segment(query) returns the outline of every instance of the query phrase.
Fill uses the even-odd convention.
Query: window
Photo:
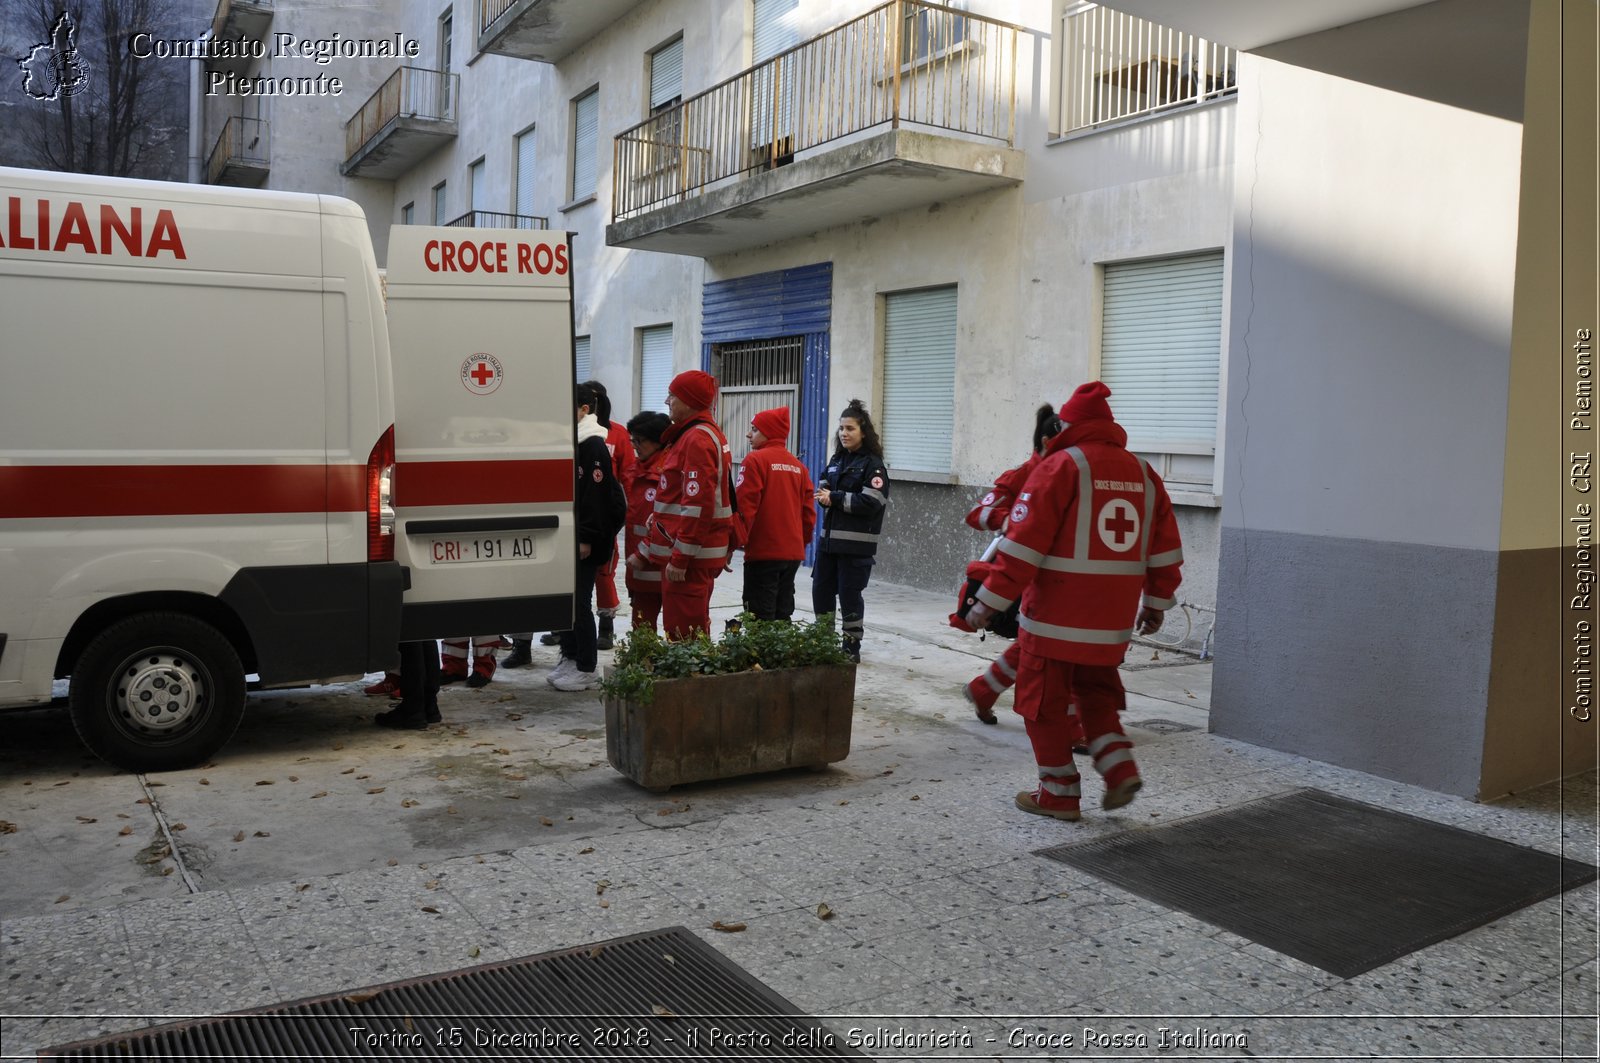
[[[415,206],[414,202],[409,202],[404,205],[401,210],[400,224],[409,225],[414,224],[414,212]]]
[[[950,286],[884,295],[884,359],[882,408],[878,419],[888,465],[894,469],[948,474],[951,467],[951,432],[953,425],[957,287]]]
[[[487,204],[487,195],[485,185],[486,175],[485,160],[481,157],[468,165],[468,196],[467,211],[474,213],[484,210]]]
[[[1105,265],[1100,377],[1112,391],[1111,405],[1118,421],[1129,433],[1129,448],[1150,460],[1160,475],[1176,484],[1209,490],[1213,483],[1219,391],[1223,276],[1223,253],[1219,251],[1137,262]]]
[[[673,330],[671,324],[638,329],[640,360],[638,403],[638,411],[665,411],[667,390],[673,376],[672,367]]]
[[[597,185],[598,133],[598,87],[577,98],[573,104],[573,129],[571,175],[571,200],[576,201],[595,195]]]
[[[750,80],[752,96],[750,106],[751,118],[750,143],[757,160],[764,156],[771,162],[789,158],[793,151],[792,122],[795,75],[792,55],[787,63],[783,61],[756,71]],[[799,0],[753,0],[752,65],[758,66],[802,42],[797,17]]]
[[[448,219],[446,211],[447,200],[446,193],[447,182],[442,181],[433,187],[432,193],[433,197],[433,214],[432,223],[436,225],[444,225]]]
[[[534,131],[531,127],[515,137],[515,160],[516,170],[513,212],[522,217],[537,216],[534,207],[535,179],[535,146]],[[519,228],[529,223],[518,221]]]
[[[645,170],[646,175],[657,173],[677,165],[682,148],[682,112],[677,106],[682,100],[682,37],[649,54],[649,114],[656,119],[650,125],[646,134],[647,146],[650,152]]]
[[[439,70],[447,74],[451,70],[453,41],[453,11],[448,9],[439,21]]]
[[[575,337],[574,343],[576,383],[592,379],[591,352],[591,336],[585,335]]]
[[[1057,37],[1058,127],[1063,134],[1237,93],[1234,50],[1186,33],[1094,4],[1073,3],[1064,10]]]
[[[957,12],[954,3],[940,6],[906,5],[901,35],[901,62],[914,65],[944,56],[966,40],[966,18]]]

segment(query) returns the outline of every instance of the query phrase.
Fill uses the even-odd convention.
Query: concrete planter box
[[[675,785],[801,767],[819,769],[849,756],[856,670],[854,664],[758,671],[657,681],[652,702],[644,704],[605,698],[608,759],[617,771],[646,788],[660,793]]]

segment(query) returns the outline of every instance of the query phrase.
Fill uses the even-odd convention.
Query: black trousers
[[[759,560],[744,562],[743,606],[757,619],[790,621],[795,607],[795,578],[801,561]]]
[[[441,672],[438,644],[432,640],[400,643],[400,688],[402,695],[401,704],[411,713],[419,712],[431,720],[440,718],[437,697],[440,688]]]
[[[834,612],[836,600],[844,638],[859,644],[864,630],[864,607],[863,592],[868,583],[874,557],[830,553],[818,549],[813,572],[813,605],[817,615]]]
[[[593,607],[596,579],[600,566],[582,560],[578,563],[574,599],[574,628],[560,634],[560,651],[562,656],[572,658],[581,672],[594,673],[597,665],[597,630]]]

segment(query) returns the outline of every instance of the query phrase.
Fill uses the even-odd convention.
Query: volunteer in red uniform
[[[1006,535],[967,619],[978,629],[1021,596],[1016,711],[1024,717],[1037,764],[1039,787],[1015,795],[1018,809],[1064,820],[1080,819],[1080,779],[1073,757],[1068,707],[1075,700],[1088,740],[1089,754],[1106,787],[1102,807],[1109,810],[1128,804],[1143,784],[1118,715],[1126,701],[1118,670],[1134,631],[1148,635],[1159,629],[1181,581],[1182,550],[1172,506],[1162,481],[1150,466],[1126,449],[1127,434],[1114,420],[1107,400],[1111,391],[1098,381],[1080,386],[1060,411],[1064,429],[1054,438],[1011,509]]]
[[[496,671],[496,651],[503,643],[500,635],[481,635],[442,640],[442,651],[441,682],[446,685],[464,680],[469,687],[480,688],[492,681]],[[471,659],[470,672],[468,663],[469,655]]]
[[[600,426],[606,429],[605,445],[611,456],[613,472],[617,480],[626,487],[631,482],[634,463],[634,454],[628,430],[623,423],[611,420],[612,406],[603,384],[596,380],[589,380],[583,385],[594,390],[598,401],[598,408],[595,412]],[[615,580],[619,554],[614,548],[610,558],[597,573],[595,592],[596,611],[598,618],[597,649],[605,650],[613,648],[615,614],[620,605]]]
[[[709,601],[715,578],[727,564],[732,526],[731,451],[710,412],[716,401],[717,381],[709,374],[695,369],[678,374],[669,385],[668,411],[673,424],[661,436],[666,449],[660,469],[654,506],[646,536],[629,564],[662,571],[663,625],[669,639],[684,639],[710,629]]]
[[[794,581],[816,521],[812,478],[806,466],[786,448],[792,414],[786,406],[756,413],[747,436],[752,448],[742,463],[737,480],[733,535],[745,553],[743,605],[756,619],[790,621],[794,610]]]
[[[631,465],[631,478],[624,483],[628,501],[628,517],[625,533],[626,554],[630,557],[637,553],[647,531],[646,525],[653,512],[664,449],[661,442],[662,435],[671,425],[670,416],[657,411],[645,411],[628,420],[626,427],[631,439],[636,459]],[[625,569],[625,580],[630,599],[632,627],[655,630],[662,606],[662,571],[654,568],[641,569],[630,564]]]

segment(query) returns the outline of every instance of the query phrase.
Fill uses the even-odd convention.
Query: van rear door
[[[571,627],[575,578],[573,355],[570,240],[566,232],[409,226],[391,228],[387,280],[387,313],[394,382],[396,463],[392,493],[396,522],[396,559],[410,571],[401,624],[402,641]]]

